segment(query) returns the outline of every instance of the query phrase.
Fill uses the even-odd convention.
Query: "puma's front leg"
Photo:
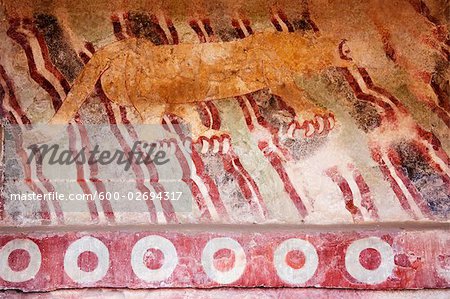
[[[331,112],[325,108],[318,106],[309,100],[301,89],[297,86],[293,80],[287,80],[289,81],[280,83],[278,82],[274,83],[269,81],[269,87],[271,90],[272,94],[279,96],[289,106],[295,110],[298,123],[304,130],[307,137],[311,136],[315,133],[321,134],[326,129],[331,129],[334,124],[334,119]]]
[[[290,82],[284,82],[280,84],[269,85],[272,94],[276,95],[280,97],[290,106],[295,109],[298,116],[299,120],[304,120],[313,118],[317,114],[323,114],[327,111],[322,108],[317,106],[308,100],[305,96],[304,92],[292,81]]]

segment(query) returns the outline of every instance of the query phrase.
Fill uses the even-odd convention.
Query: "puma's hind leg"
[[[200,136],[204,136],[210,138],[215,135],[216,136],[226,133],[222,131],[213,129],[204,125],[201,119],[200,114],[196,106],[196,103],[187,103],[185,104],[174,104],[168,105],[167,109],[167,113],[173,114],[181,118],[189,124],[190,128],[190,133],[193,140],[196,141]],[[212,123],[212,118],[209,123]],[[211,118],[214,116],[210,115]]]
[[[131,104],[140,118],[140,126],[136,127],[140,139],[148,142],[152,142],[158,139],[164,138],[164,134],[163,129],[161,126],[163,117],[166,111],[167,105],[166,103],[159,101],[155,101],[150,98],[146,99],[142,99],[136,102]]]
[[[163,119],[166,114],[171,114],[181,118],[189,125],[189,131],[188,133],[193,140],[197,140],[201,135],[209,138],[215,135],[219,136],[225,132],[206,127],[203,123],[197,110],[194,103],[178,104],[168,104],[161,101],[157,101],[156,99],[147,99],[136,102],[134,106],[142,121],[142,124],[149,125],[161,125]],[[147,129],[142,135],[142,138],[148,140],[154,139],[156,137],[152,128]]]
[[[159,102],[160,103],[155,103],[152,105],[142,110],[136,107],[137,110],[141,118],[143,124],[150,125],[160,125],[162,122],[163,117],[167,110],[167,105],[168,104]]]

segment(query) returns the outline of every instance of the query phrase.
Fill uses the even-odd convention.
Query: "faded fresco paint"
[[[73,287],[128,287],[132,288],[237,286],[369,288],[373,289],[448,288],[449,270],[448,222],[450,215],[450,133],[448,5],[440,1],[277,1],[188,1],[123,3],[119,1],[4,1],[0,5],[0,93],[2,122],[14,125],[2,128],[0,225],[9,231],[0,237],[0,287],[39,291]],[[64,132],[72,152],[95,147],[97,138],[89,125],[102,125],[110,144],[127,154],[142,136],[137,129],[142,122],[153,122],[168,134],[176,135],[179,143],[163,145],[175,153],[171,172],[153,164],[111,169],[98,163],[61,166],[47,164],[37,159],[26,163],[31,153],[27,146],[35,124],[48,123],[58,111],[70,122]],[[31,192],[35,194],[62,193],[86,194],[161,194],[171,188],[165,183],[177,174],[177,188],[190,198],[188,209],[169,201],[139,201],[87,200],[76,202],[11,200],[7,194]],[[99,74],[91,74],[89,65],[110,60],[121,53],[142,58],[113,60],[121,62]],[[144,230],[147,224],[180,225],[180,231],[153,234]],[[297,233],[272,233],[265,225],[298,225]],[[302,233],[302,225],[329,225],[330,232]],[[26,227],[40,229],[47,226],[60,228],[61,233],[27,233]],[[206,230],[217,225],[238,225],[220,235]],[[146,57],[137,43],[149,45],[157,63]],[[308,44],[297,49],[285,44],[296,36]],[[143,226],[142,233],[116,231],[129,225]],[[355,233],[338,232],[337,225],[355,225]],[[418,231],[398,231],[406,221],[414,224]],[[186,224],[206,231],[192,234],[183,230]],[[211,97],[187,99],[201,94],[208,85]],[[256,232],[245,233],[238,230],[254,223]],[[198,71],[204,63],[211,66],[206,73]],[[267,71],[267,64],[277,65],[276,71]],[[163,56],[165,50],[184,54]],[[142,262],[150,256],[157,258],[143,266]],[[127,182],[125,186],[116,183],[115,177]],[[93,233],[82,233],[84,225]],[[15,163],[5,163],[13,155]],[[307,66],[298,69],[299,61]]]
[[[58,288],[101,287],[116,288],[121,287],[136,288],[179,287],[209,288],[218,286],[265,287],[323,287],[367,289],[402,289],[445,288],[450,286],[448,257],[449,233],[441,230],[421,231],[381,231],[366,232],[348,231],[297,233],[273,229],[273,231],[240,233],[231,231],[178,233],[174,231],[134,232],[37,233],[16,235],[7,234],[0,237],[0,261],[4,266],[0,274],[3,288],[17,288],[29,291],[53,290]]]

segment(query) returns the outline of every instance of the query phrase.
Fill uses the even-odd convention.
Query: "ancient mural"
[[[0,90],[3,145],[9,137],[17,164],[2,163],[1,181],[0,222],[1,227],[59,227],[82,226],[99,227],[88,232],[16,233],[6,231],[0,237],[0,262],[8,265],[0,275],[0,287],[35,291],[82,287],[142,287],[287,286],[311,286],[355,288],[442,288],[450,285],[450,263],[448,223],[450,215],[450,112],[448,4],[444,1],[208,1],[141,2],[99,1],[4,1],[0,9]],[[68,203],[53,201],[10,201],[3,192],[13,185],[16,190],[38,194],[72,191],[86,195],[121,191],[108,169],[98,164],[83,164],[56,170],[38,159],[26,163],[31,153],[28,145],[51,133],[34,129],[38,124],[64,124],[70,149],[92,148],[97,138],[89,128],[93,125],[104,125],[108,140],[127,154],[143,136],[138,128],[144,124],[158,125],[181,141],[166,144],[175,152],[174,172],[181,173],[178,183],[192,199],[189,212],[170,201],[129,201],[139,212],[130,212],[114,201],[96,199],[79,203],[76,213]],[[115,170],[114,177],[126,177],[128,192],[163,192],[170,189],[160,166],[151,164]],[[268,231],[235,232],[236,226],[253,224],[278,226],[315,225],[368,225],[353,232],[286,232],[281,235]],[[193,226],[227,224],[234,228],[211,232],[146,231],[141,228],[151,224]],[[376,225],[407,222],[432,226],[429,231],[369,231]],[[154,245],[165,258],[159,265],[145,264],[145,250]],[[104,228],[125,225],[139,225],[139,230],[121,234]],[[222,248],[234,252],[231,263],[224,256],[220,265],[214,260]],[[28,252],[28,267],[21,256],[12,254],[16,248]],[[303,251],[303,259],[288,254],[294,251]],[[87,252],[95,253],[81,261],[77,258]],[[188,140],[189,154],[183,148]]]

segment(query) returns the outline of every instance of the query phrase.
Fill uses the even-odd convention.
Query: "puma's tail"
[[[37,126],[31,130],[27,130],[23,132],[23,146],[28,147],[29,145],[49,142],[59,135],[64,132],[65,127],[75,115],[93,89],[97,81],[105,71],[109,68],[112,57],[108,56],[111,51],[100,50],[102,51],[97,52],[86,65],[75,81],[69,93],[58,110],[46,125]]]
[[[70,91],[57,112],[54,115],[49,122],[49,124],[67,124],[75,115],[93,89],[97,81],[101,76],[110,66],[111,58],[103,52],[110,52],[101,50],[102,51],[97,52],[85,66],[75,81]]]

